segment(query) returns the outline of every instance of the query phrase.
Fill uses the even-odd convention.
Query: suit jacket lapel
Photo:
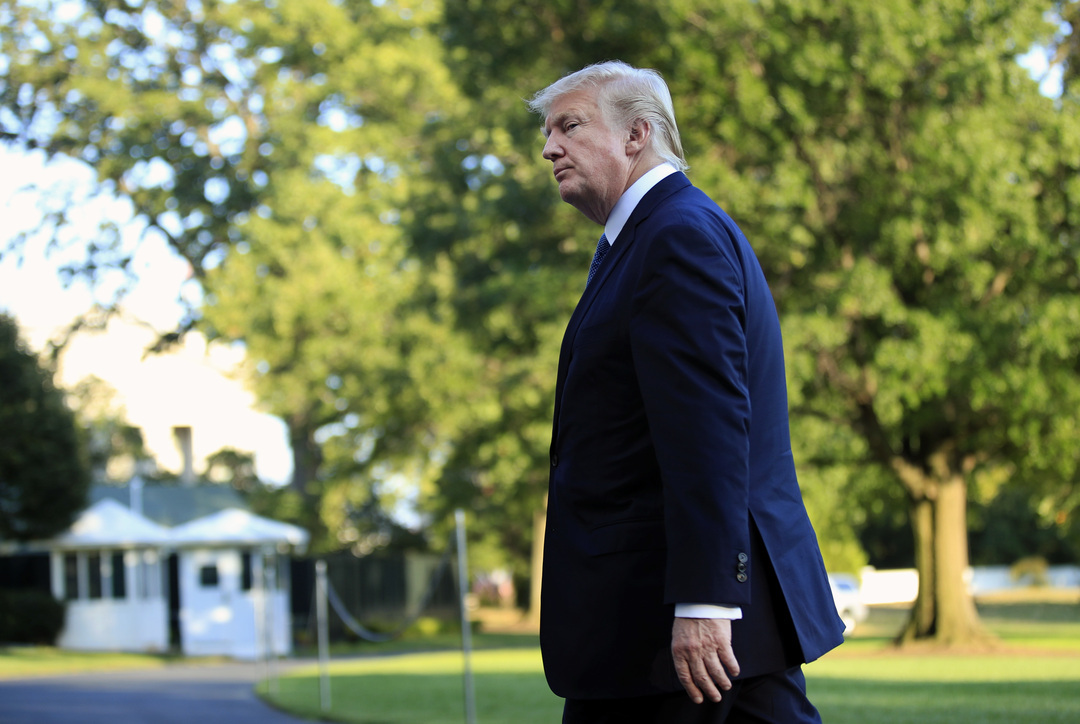
[[[585,290],[568,324],[566,338],[572,340],[586,313],[607,279],[612,275],[622,259],[633,245],[636,235],[636,227],[650,215],[660,203],[677,191],[691,184],[688,179],[681,171],[667,176],[653,187],[640,201],[628,219],[618,238],[591,282]],[[562,353],[569,352],[564,343]]]
[[[663,179],[645,194],[628,219],[615,244],[605,258],[592,281],[585,290],[569,321],[560,350],[553,427],[556,435],[558,428],[558,420],[561,407],[563,385],[572,354],[573,343],[582,321],[605,282],[614,272],[620,261],[629,251],[636,237],[636,227],[650,215],[660,203],[674,193],[691,184],[682,172],[676,172]]]

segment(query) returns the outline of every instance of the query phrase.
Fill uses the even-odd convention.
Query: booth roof
[[[45,545],[51,548],[67,549],[149,547],[163,548],[203,546],[237,546],[286,545],[304,549],[309,539],[308,533],[299,527],[261,517],[239,508],[229,508],[212,513],[172,528],[160,525],[111,498],[104,498],[83,511],[69,529]]]
[[[309,536],[307,532],[299,527],[257,516],[245,510],[230,508],[189,522],[172,529],[170,537],[172,544],[181,546],[230,544],[237,545],[286,544],[301,547],[307,544]]]
[[[122,504],[105,498],[81,513],[69,530],[56,538],[54,542],[60,548],[99,548],[129,546],[166,546],[172,538],[169,530],[134,512]]]

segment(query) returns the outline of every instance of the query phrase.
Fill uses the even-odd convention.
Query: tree
[[[89,480],[88,467],[80,448],[74,415],[65,403],[63,393],[53,385],[52,376],[20,340],[17,325],[10,316],[0,314],[0,439],[4,441],[0,448],[0,539],[23,541],[47,539],[66,529],[85,506]]]
[[[522,99],[573,67],[584,54],[591,60],[613,56],[636,43],[649,47],[664,28],[658,8],[635,2],[626,8],[607,3],[586,7],[571,3],[477,3],[448,1],[440,32],[448,47],[446,62],[467,102],[426,127],[423,140],[433,182],[414,200],[405,221],[413,252],[427,264],[445,264],[453,281],[445,300],[478,362],[479,383],[488,394],[471,418],[463,421],[436,482],[438,495],[432,497],[436,519],[447,519],[450,509],[463,506],[477,514],[469,529],[490,550],[504,551],[500,564],[511,569],[522,602],[528,601],[534,546],[543,532],[543,519],[534,514],[543,509],[548,477],[555,374],[562,333],[582,290],[597,236],[556,194],[549,163],[541,158],[540,120],[528,113]],[[596,55],[571,47],[576,42],[595,51]]]
[[[739,149],[760,146],[764,154],[731,154],[753,218],[768,219],[750,237],[764,239],[762,254],[771,268],[790,349],[792,404],[801,432],[837,463],[872,465],[900,484],[908,500],[921,590],[904,638],[954,644],[983,637],[962,576],[968,561],[965,508],[969,487],[990,491],[1010,477],[1075,482],[1076,464],[1067,453],[1080,395],[1074,342],[1077,307],[1077,232],[1068,210],[1074,201],[1075,143],[1066,139],[1076,115],[1055,110],[1015,62],[1016,53],[1049,34],[1035,3],[999,7],[942,2],[928,18],[903,2],[868,6],[833,4],[818,12],[794,2],[783,11],[755,19],[757,33],[784,41],[734,48],[724,67],[745,68],[733,81],[722,123],[746,137]]]
[[[578,4],[567,0],[448,0],[412,9],[388,2],[303,0],[130,4],[114,0],[57,7],[0,0],[0,36],[7,56],[0,92],[0,133],[11,142],[81,159],[97,170],[104,191],[128,196],[150,234],[160,234],[191,264],[207,303],[186,322],[247,345],[258,395],[292,431],[301,510],[320,508],[329,541],[364,538],[371,504],[393,501],[398,479],[420,481],[420,506],[445,540],[450,509],[464,505],[476,514],[474,551],[503,549],[522,581],[546,481],[555,360],[561,333],[580,292],[596,235],[557,196],[534,119],[520,100],[555,78],[591,62],[614,57],[662,70],[672,87],[694,179],[739,221],[762,259],[785,327],[796,451],[806,498],[831,566],[856,567],[861,559],[850,524],[898,517],[894,502],[906,502],[922,584],[909,636],[956,643],[981,635],[960,575],[967,560],[964,509],[969,496],[985,504],[1007,483],[1075,510],[1077,403],[1077,119],[1075,94],[1043,99],[1015,58],[1038,42],[1075,70],[1075,35],[1042,18],[1049,6],[1071,19],[1076,2],[731,0]],[[88,250],[89,271],[127,257],[106,232]]]
[[[1015,63],[1015,53],[1047,33],[1038,6],[1015,5],[1008,10],[943,3],[933,22],[918,21],[919,35],[895,34],[895,23],[854,29],[843,13],[827,19],[833,29],[823,37],[842,38],[839,48],[796,33],[794,39],[810,63],[860,57],[860,48],[921,61],[898,75],[875,82],[871,74],[834,93],[815,84],[813,70],[794,76],[776,67],[775,98],[794,85],[831,112],[810,114],[804,101],[779,106],[781,127],[811,130],[796,143],[794,164],[816,191],[792,228],[808,232],[806,248],[792,250],[787,268],[811,281],[803,289],[791,284],[788,329],[797,381],[792,401],[806,428],[821,420],[854,433],[861,456],[897,480],[907,495],[921,589],[903,639],[961,645],[984,636],[962,576],[969,561],[965,506],[971,488],[984,495],[1010,478],[1068,483],[1078,477],[1074,458],[1066,453],[1074,436],[1080,400],[1075,319],[1080,318],[1077,226],[1067,210],[1075,200],[1076,144],[1062,137],[1075,133],[1075,115],[1056,111]]]
[[[255,465],[254,456],[250,453],[242,452],[230,447],[226,447],[215,452],[207,457],[204,477],[216,483],[227,483],[240,493],[249,493],[257,489],[263,484],[258,477]]]
[[[288,424],[294,457],[293,488],[308,511],[318,546],[336,541],[352,509],[361,509],[381,480],[401,472],[422,476],[433,451],[446,444],[449,415],[431,414],[442,392],[452,393],[468,366],[436,297],[419,287],[437,288],[439,269],[423,270],[403,250],[400,223],[411,179],[420,176],[414,135],[455,99],[441,63],[439,40],[428,32],[437,7],[410,10],[388,3],[307,0],[136,4],[110,0],[98,4],[0,3],[7,78],[0,88],[0,124],[8,141],[83,160],[97,172],[101,191],[130,198],[136,218],[189,263],[205,297],[175,334],[200,324],[210,336],[246,345],[254,386],[265,407]],[[104,235],[90,247],[84,273],[93,274],[109,263],[122,268],[129,262],[118,235]],[[63,211],[48,221],[57,240],[66,221]]]
[[[253,383],[266,407],[287,421],[292,435],[296,489],[318,513],[328,545],[351,545],[384,528],[371,503],[390,503],[394,481],[404,477],[428,488],[459,419],[482,407],[474,404],[486,391],[473,380],[474,361],[457,336],[451,311],[445,303],[445,264],[420,265],[407,249],[402,219],[424,181],[424,158],[416,151],[421,130],[458,101],[440,60],[441,46],[430,28],[436,13],[431,7],[407,13],[396,6],[355,3],[341,6],[321,5],[293,23],[308,28],[319,43],[313,50],[294,40],[295,27],[279,22],[274,11],[257,10],[244,16],[266,35],[247,33],[252,43],[286,48],[291,73],[283,84],[280,71],[257,79],[252,91],[267,100],[285,96],[288,102],[262,104],[263,124],[272,131],[283,158],[269,169],[256,214],[239,221],[233,233],[238,242],[205,278],[211,293],[202,318],[217,335],[243,341],[254,366]]]
[[[794,427],[808,498],[820,497],[828,485],[869,499],[873,484],[898,485],[908,502],[921,588],[905,638],[952,644],[981,639],[982,631],[962,577],[968,560],[965,509],[969,488],[989,496],[1007,478],[1066,490],[1078,480],[1074,446],[1080,397],[1076,322],[1080,313],[1076,107],[1042,97],[1015,59],[1035,42],[1050,42],[1056,29],[1044,21],[1042,3],[908,2],[734,2],[687,2],[661,12],[635,2],[583,12],[576,3],[507,3],[500,9],[453,1],[449,37],[455,48],[481,47],[483,52],[453,55],[467,70],[468,88],[483,99],[527,92],[515,83],[541,69],[550,82],[552,58],[566,71],[612,56],[660,69],[671,83],[695,181],[721,202],[743,226],[764,264],[785,326]],[[541,225],[537,241],[542,244],[554,224]],[[505,221],[513,209],[494,209]]]
[[[106,483],[112,480],[127,480],[147,467],[156,467],[156,463],[146,449],[141,430],[128,421],[125,410],[116,401],[116,391],[105,381],[92,375],[79,381],[69,394],[83,439],[91,473],[91,479],[97,483]]]
[[[1054,49],[1052,63],[1061,67],[1062,72],[1063,94],[1075,101],[1077,93],[1077,82],[1080,77],[1080,33],[1076,32],[1080,24],[1080,3],[1075,0],[1055,0],[1053,6],[1059,22],[1060,31],[1048,46]]]

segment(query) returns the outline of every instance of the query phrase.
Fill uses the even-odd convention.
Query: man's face
[[[562,199],[576,208],[596,223],[603,224],[617,201],[628,186],[631,165],[627,150],[629,134],[610,127],[595,100],[593,91],[581,90],[558,97],[552,105],[544,126],[544,132],[547,138],[542,157],[553,162],[553,170]]]

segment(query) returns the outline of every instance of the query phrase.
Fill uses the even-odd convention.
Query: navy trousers
[[[820,715],[807,698],[804,676],[800,666],[783,672],[733,681],[733,689],[722,693],[722,702],[694,704],[684,692],[654,696],[601,700],[567,699],[564,708],[562,724],[821,724]]]

